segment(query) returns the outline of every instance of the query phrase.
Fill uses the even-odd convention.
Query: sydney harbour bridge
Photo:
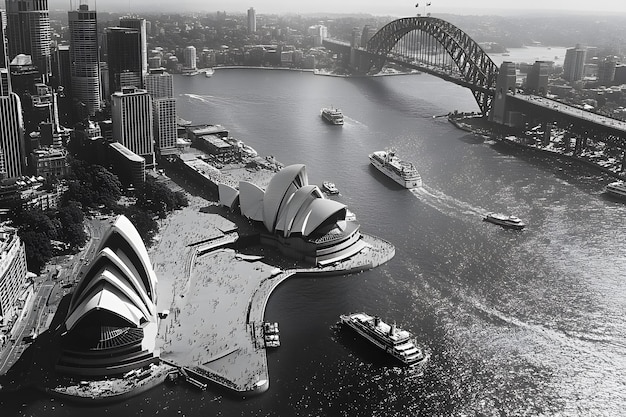
[[[323,40],[323,46],[336,53],[340,58],[354,73],[373,75],[380,72],[387,63],[428,73],[471,90],[482,115],[497,125],[508,126],[524,124],[541,125],[548,136],[553,125],[567,130],[576,141],[575,152],[582,152],[590,138],[594,143],[601,142],[620,152],[621,171],[626,170],[626,123],[537,95],[524,94],[516,86],[515,64],[505,61],[499,68],[477,43],[461,29],[444,20],[429,16],[399,18],[381,28],[360,48],[345,42],[329,39]]]

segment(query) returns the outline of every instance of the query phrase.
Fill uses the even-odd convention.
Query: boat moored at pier
[[[331,124],[336,125],[344,125],[344,118],[342,113],[339,109],[332,107],[329,108],[323,108],[321,111],[321,115],[322,119]]]
[[[514,229],[519,230],[523,229],[526,225],[521,219],[516,216],[511,215],[507,215],[499,213],[487,213],[483,219],[485,221],[502,226],[502,227]]]
[[[412,163],[401,160],[397,155],[396,157],[394,150],[387,150],[383,151],[376,151],[370,154],[369,157],[371,164],[394,181],[406,188],[410,189],[422,186],[422,180],[419,173]]]
[[[404,364],[410,366],[423,365],[428,361],[429,355],[416,345],[411,335],[408,331],[397,328],[396,325],[390,325],[386,323],[377,316],[372,316],[365,313],[354,313],[340,316],[340,323],[349,327],[376,346],[383,350]]]

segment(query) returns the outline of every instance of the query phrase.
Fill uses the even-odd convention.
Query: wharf
[[[267,302],[272,292],[280,283],[296,274],[339,275],[372,268],[390,260],[395,255],[395,248],[390,243],[378,238],[362,234],[366,248],[346,261],[322,267],[314,267],[288,260],[269,249],[261,247],[251,248],[254,253],[243,254],[225,246],[251,227],[245,218],[234,215],[215,203],[196,196],[189,196],[189,206],[172,214],[163,221],[158,241],[149,250],[159,282],[157,310],[170,310],[169,316],[160,322],[157,344],[163,360],[187,371],[192,370],[199,381],[202,375],[209,381],[240,393],[263,392],[270,387],[262,325]],[[263,170],[243,170],[245,177],[257,177],[262,183],[274,173]],[[233,222],[237,223],[239,231],[233,232]],[[206,244],[207,240],[213,241],[208,250]]]

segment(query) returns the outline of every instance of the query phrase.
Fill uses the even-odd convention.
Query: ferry
[[[354,313],[340,316],[340,323],[344,324],[352,329],[376,346],[383,350],[404,364],[409,366],[413,366],[425,364],[428,360],[429,355],[424,352],[421,348],[417,347],[411,335],[408,331],[397,328],[396,325],[390,325],[381,320],[379,316],[374,316],[364,313]]]
[[[325,181],[323,183],[323,189],[329,194],[334,195],[339,194],[339,191],[336,186],[333,182]]]
[[[323,108],[321,111],[321,115],[322,119],[331,124],[336,125],[344,125],[344,119],[341,110],[332,107],[330,108]]]
[[[609,184],[605,187],[605,192],[610,195],[616,197],[623,199],[626,199],[626,182],[622,181],[617,181]]]
[[[412,163],[403,161],[395,155],[395,151],[391,150],[387,150],[385,151],[376,151],[370,154],[369,157],[371,164],[383,173],[404,187],[408,189],[414,188],[422,186],[422,180],[419,173]]]
[[[515,216],[511,215],[507,215],[499,213],[487,213],[483,219],[485,221],[502,226],[502,227],[520,230],[526,226],[524,222],[519,218]]]

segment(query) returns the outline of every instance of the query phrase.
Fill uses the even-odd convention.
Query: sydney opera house
[[[158,324],[158,316],[156,310],[156,293],[157,279],[141,237],[130,221],[125,216],[119,216],[102,238],[100,245],[85,275],[75,288],[61,332],[61,355],[56,367],[59,373],[96,378],[124,373],[158,361],[158,352],[155,347]]]
[[[359,233],[359,224],[346,218],[348,211],[346,206],[339,202],[326,198],[317,185],[309,185],[305,165],[296,164],[285,167],[273,176],[265,190],[249,182],[240,180],[238,190],[225,184],[219,184],[219,196],[221,204],[233,210],[239,209],[244,216],[263,225],[265,230],[261,235],[261,243],[278,248],[285,255],[321,266],[345,260],[357,253],[367,246]]]

